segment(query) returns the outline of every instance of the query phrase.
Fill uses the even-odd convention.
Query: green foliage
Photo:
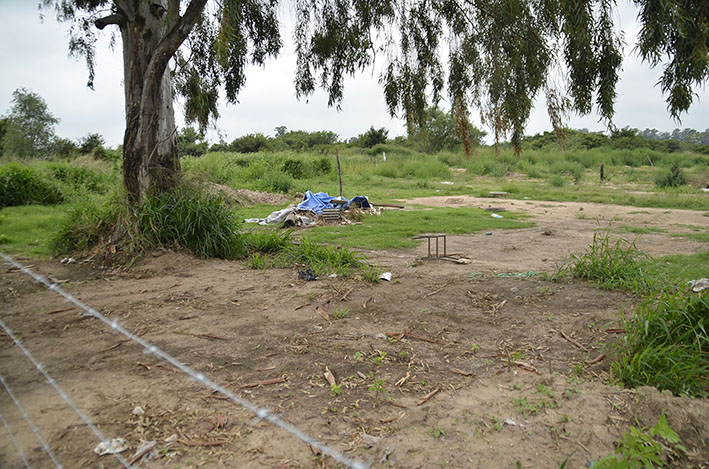
[[[254,153],[265,150],[269,148],[269,141],[267,137],[260,133],[253,133],[234,139],[229,146],[230,151],[241,153]]]
[[[55,137],[54,126],[60,121],[50,113],[46,104],[42,97],[24,88],[20,88],[13,92],[12,106],[8,118],[8,123],[3,140],[4,152],[22,158],[28,158],[48,155]]]
[[[386,142],[388,134],[388,130],[383,127],[379,129],[375,129],[372,125],[369,130],[362,134],[361,134],[356,138],[355,143],[359,146],[363,148],[371,148],[379,144],[382,144]]]
[[[68,163],[48,163],[45,167],[51,177],[64,185],[68,186],[74,190],[85,190],[91,192],[104,192],[107,188],[107,177],[89,168]]]
[[[663,172],[658,175],[654,183],[659,187],[663,188],[670,187],[678,187],[687,184],[687,180],[680,167],[678,162],[674,161],[669,170],[670,171]]]
[[[676,453],[686,453],[686,449],[681,444],[681,440],[678,434],[671,429],[667,423],[664,411],[658,421],[650,430],[640,429],[633,426],[625,433],[624,437],[618,444],[615,453],[604,457],[590,464],[590,469],[626,469],[662,467],[667,467],[664,455],[664,448],[670,448]]]
[[[44,258],[51,257],[53,253],[50,247],[50,241],[57,228],[66,215],[66,205],[47,206],[43,205],[21,205],[23,206],[7,207],[0,209],[0,237],[4,239],[1,250],[8,254],[19,254],[25,256]]]
[[[612,366],[613,373],[625,384],[630,387],[649,385],[662,389],[667,389],[678,395],[685,395],[709,397],[709,297],[681,292],[665,291],[658,297],[649,298],[636,308],[633,315],[623,317],[626,334],[619,346],[619,356]]]
[[[60,254],[90,249],[111,240],[129,253],[165,246],[187,249],[197,256],[233,259],[243,256],[245,252],[243,242],[238,232],[239,222],[235,214],[225,206],[220,198],[203,192],[200,188],[184,185],[171,192],[166,192],[147,198],[137,206],[130,208],[124,193],[118,193],[102,201],[91,198],[75,202],[52,243],[54,251]]]
[[[146,198],[137,208],[137,225],[149,246],[176,246],[190,250],[195,255],[205,258],[214,257],[228,259],[234,259],[244,254],[243,242],[237,231],[239,224],[236,215],[224,206],[221,198],[209,195],[196,188],[182,187],[172,192],[165,192],[155,196]]]
[[[305,166],[301,160],[293,159],[288,159],[283,162],[282,168],[283,172],[289,175],[295,179],[300,179],[304,177],[305,171]]]
[[[453,111],[447,113],[435,107],[427,107],[422,121],[414,123],[409,130],[408,138],[408,142],[414,144],[422,151],[429,153],[435,153],[445,150],[451,150],[459,148],[462,142],[456,129],[457,125]],[[472,145],[479,146],[486,133],[469,124],[469,136]]]
[[[55,204],[63,201],[64,197],[61,192],[58,186],[46,178],[38,171],[32,167],[18,163],[11,163],[0,166],[0,208],[34,203],[39,204]]]
[[[299,243],[289,245],[285,252],[285,259],[288,264],[302,264],[313,270],[317,276],[335,273],[341,276],[349,276],[352,270],[360,266],[360,256],[350,249],[323,245],[308,237],[301,239]]]
[[[96,133],[90,133],[85,136],[79,139],[78,145],[78,149],[82,154],[86,154],[91,153],[94,149],[99,148],[103,148],[105,145],[105,140],[100,134]]]
[[[655,278],[648,271],[648,256],[640,251],[634,243],[621,238],[611,243],[609,231],[603,231],[594,233],[593,243],[579,256],[572,254],[569,264],[562,268],[562,273],[570,272],[573,277],[596,281],[600,287],[607,289],[618,289],[642,292],[652,289],[655,284]]]
[[[188,156],[199,157],[208,151],[208,143],[205,139],[204,133],[197,130],[192,127],[188,126],[178,132],[177,138],[178,148],[178,155],[181,157]]]

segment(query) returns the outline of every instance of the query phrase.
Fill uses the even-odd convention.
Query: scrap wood
[[[426,298],[434,295],[442,291],[447,285],[448,284],[444,284],[444,285],[437,289],[423,296],[423,299],[427,299]]]
[[[621,334],[626,332],[625,329],[621,328],[609,328],[605,330],[606,333],[611,334]]]
[[[255,371],[270,371],[276,369],[276,367],[275,365],[273,366],[259,368],[255,368]]]
[[[587,361],[586,360],[586,364],[591,365],[598,363],[604,360],[606,356],[606,355],[604,352],[597,357],[591,360]]]
[[[367,309],[367,306],[370,301],[373,300],[373,297],[369,297],[363,304],[363,309]]]
[[[577,348],[585,352],[588,351],[584,346],[577,341],[573,339],[561,330],[560,329],[560,333],[562,337],[573,345]]]
[[[112,346],[102,350],[97,353],[103,353],[114,349],[120,346],[122,342],[118,342]]]
[[[429,400],[438,393],[441,391],[440,386],[433,391],[424,396],[422,399],[417,402],[417,406],[420,406]]]
[[[383,423],[390,423],[402,418],[406,415],[406,412],[402,412],[400,415],[388,418],[384,418],[380,419],[380,422]]]
[[[389,404],[395,407],[403,409],[408,409],[408,406],[398,403],[394,401],[388,401]]]
[[[287,381],[287,377],[284,374],[282,377],[276,378],[255,382],[246,384],[239,386],[238,390],[239,389],[253,388],[261,386],[276,384],[280,383],[284,383]]]
[[[399,387],[403,386],[406,382],[411,376],[410,371],[407,370],[406,376],[404,377],[403,377],[395,383],[395,386]]]
[[[440,341],[419,336],[408,333],[406,333],[406,337],[408,337],[426,342],[431,343],[438,344],[441,342]]]
[[[349,295],[353,292],[354,288],[355,287],[351,287],[340,299],[340,301],[348,301],[350,300]]]
[[[330,321],[330,317],[328,312],[322,306],[318,305],[317,305],[315,309],[315,312],[325,319],[326,321]]]
[[[402,205],[386,203],[378,203],[370,202],[370,204],[376,207],[381,207],[394,208],[403,209],[406,208]]]
[[[311,305],[311,303],[305,303],[307,304],[303,304],[296,307],[293,309],[297,311],[298,310]]]
[[[319,449],[312,445],[309,445],[310,449],[315,457],[321,455],[321,451]]]
[[[227,416],[220,413],[218,413],[216,427],[219,428],[224,428],[228,421]]]
[[[541,375],[537,368],[530,364],[529,363],[517,360],[518,361],[513,361],[513,364],[525,370]]]
[[[385,332],[385,335],[388,337],[396,339],[401,339],[406,335],[406,331],[402,331],[404,332]]]
[[[136,362],[136,364],[143,367],[149,371],[151,370],[150,366],[147,363],[143,362]]]
[[[326,379],[330,386],[332,386],[336,385],[336,380],[332,372],[326,367],[326,369],[324,375],[325,379]]]
[[[8,270],[7,269],[7,273],[17,273],[22,271],[21,269],[14,267],[13,267]],[[28,269],[35,267],[35,265],[34,264],[30,264],[26,266],[24,266]]]
[[[451,372],[464,376],[472,376],[473,374],[474,373],[470,372],[454,368],[450,370],[452,371]]]

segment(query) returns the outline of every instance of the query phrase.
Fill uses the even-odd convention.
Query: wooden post
[[[604,165],[605,164],[601,163],[600,168],[600,181],[603,182],[604,180]]]
[[[343,196],[343,190],[342,177],[340,160],[339,155],[339,149],[336,149],[336,157],[338,170],[339,186],[340,191],[339,192],[340,198],[344,197]]]

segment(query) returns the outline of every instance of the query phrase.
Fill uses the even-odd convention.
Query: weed
[[[559,422],[562,423],[568,423],[570,420],[569,416],[566,414],[562,414],[559,418]]]
[[[399,350],[398,356],[400,360],[405,361],[409,358],[409,353],[405,350],[401,350],[400,352]]]
[[[10,163],[0,167],[0,208],[34,203],[41,204],[56,204],[62,202],[64,199],[58,186],[45,178],[34,168],[18,163]]]
[[[331,314],[331,316],[335,319],[343,319],[349,316],[349,309],[346,305],[342,307],[337,307]]]
[[[681,440],[677,433],[672,430],[667,423],[664,411],[657,422],[650,430],[641,429],[631,426],[617,446],[615,453],[604,457],[590,464],[590,469],[614,469],[644,467],[660,467],[665,466],[663,445],[667,447],[674,452],[686,453],[686,449],[681,444]]]
[[[380,404],[381,400],[388,397],[388,393],[385,380],[381,379],[377,379],[379,380],[375,380],[373,384],[369,386],[368,391],[375,393],[375,407]]]
[[[672,164],[669,170],[658,174],[655,180],[656,186],[661,188],[674,187],[678,187],[687,184],[687,179],[680,167],[679,163],[675,160]]]
[[[262,270],[270,267],[267,256],[262,255],[258,253],[254,253],[249,256],[249,264],[252,269]]]
[[[360,352],[358,351],[354,353],[353,356],[356,362],[362,362],[363,360],[363,354]]]
[[[470,350],[474,353],[478,351],[479,349],[479,345],[476,343],[472,343],[470,347]]]
[[[367,264],[363,264],[360,269],[361,274],[363,279],[372,283],[380,283],[380,278],[382,271],[378,267],[369,265]]]
[[[709,396],[709,332],[709,295],[698,296],[680,292],[664,292],[658,297],[648,299],[637,307],[632,317],[623,316],[623,322],[626,333],[619,347],[619,357],[612,365],[612,372],[628,386],[652,385],[660,389],[667,389],[678,395]]]
[[[434,438],[438,439],[445,436],[446,432],[442,429],[434,426],[429,431],[429,432]]]
[[[372,358],[372,362],[377,365],[382,365],[384,361],[387,356],[387,352],[381,351],[377,351],[378,354]]]
[[[334,383],[330,385],[330,392],[333,397],[334,397],[338,396],[341,392],[343,384],[342,383],[338,384]]]

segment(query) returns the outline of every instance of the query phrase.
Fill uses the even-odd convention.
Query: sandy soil
[[[67,291],[241,396],[270,409],[337,450],[378,467],[522,467],[557,467],[568,458],[568,467],[579,467],[608,453],[631,424],[652,426],[664,410],[671,426],[679,432],[690,454],[672,463],[675,467],[706,467],[709,456],[709,402],[676,397],[650,388],[626,390],[607,384],[620,310],[632,308],[634,298],[623,293],[601,291],[580,283],[549,283],[537,278],[497,278],[497,272],[549,271],[572,251],[580,251],[590,242],[594,229],[614,218],[625,224],[664,227],[668,232],[641,236],[637,245],[654,254],[699,251],[702,244],[668,236],[691,225],[708,226],[702,213],[581,204],[481,199],[458,197],[415,201],[429,205],[490,206],[529,212],[538,226],[529,229],[449,238],[449,251],[471,258],[468,266],[439,260],[422,261],[426,247],[365,254],[394,273],[392,281],[374,285],[355,279],[324,278],[313,282],[298,281],[295,269],[256,271],[239,262],[194,259],[182,253],[156,252],[129,269],[103,269],[95,265],[28,261],[36,271],[62,281]],[[17,333],[64,390],[107,436],[126,438],[130,448],[124,453],[128,458],[142,441],[158,441],[152,460],[140,460],[140,467],[336,467],[332,460],[315,455],[304,443],[215,395],[74,308],[26,276],[6,266],[0,270],[0,318]],[[93,454],[97,440],[4,334],[0,338],[0,371],[65,467],[118,467],[115,458]],[[0,408],[33,467],[54,467],[6,393],[0,393]],[[22,463],[5,430],[0,428],[0,467],[22,467]],[[323,375],[330,369],[341,388],[333,393]],[[286,382],[254,387],[244,385],[282,377]],[[330,312],[330,322],[315,312],[318,306]],[[136,405],[146,410],[141,417],[131,414]],[[484,277],[471,279],[470,272],[484,272]]]

